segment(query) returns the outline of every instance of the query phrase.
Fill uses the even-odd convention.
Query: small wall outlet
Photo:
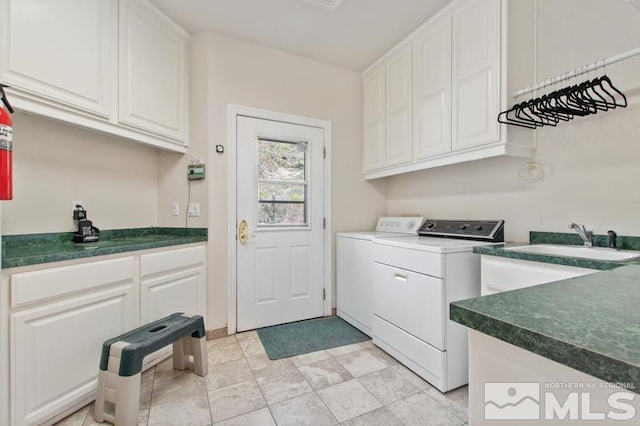
[[[180,214],[180,206],[178,202],[173,202],[171,208],[172,216],[179,216]]]
[[[188,216],[191,217],[199,217],[200,215],[200,203],[189,203],[188,208]]]

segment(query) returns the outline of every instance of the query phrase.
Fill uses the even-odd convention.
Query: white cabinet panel
[[[385,122],[386,118],[385,105],[385,68],[384,64],[364,77],[363,84],[364,132],[364,172],[378,169],[385,166],[385,137],[386,127]]]
[[[204,246],[198,246],[181,249],[177,249],[141,255],[141,276],[143,279],[150,275],[171,271],[177,269],[193,266],[202,266],[205,261],[205,250]]]
[[[444,16],[438,24],[428,27],[417,35],[414,45],[414,156],[416,160],[451,151],[451,16]]]
[[[156,133],[181,141],[187,140],[187,34],[143,0],[120,0],[120,48],[119,52],[120,84],[119,122],[140,129]]]
[[[203,244],[198,246],[164,251],[142,255],[140,260],[141,280],[140,317],[143,324],[176,312],[205,315],[205,248]]]
[[[117,85],[117,25],[117,0],[5,0],[3,11],[2,76],[5,83],[10,85],[22,97],[39,97],[48,99],[64,107],[106,118],[110,116],[115,105]]]
[[[11,352],[10,359],[12,373],[11,378],[12,424],[39,424],[57,414],[62,406],[68,407],[80,402],[95,391],[102,342],[136,326],[133,284],[129,282],[103,291],[44,305],[10,315]]]
[[[91,290],[98,287],[120,282],[132,282],[134,275],[134,262],[133,257],[123,258],[40,270],[15,274],[11,278],[11,304],[12,308],[58,296],[70,294],[75,292]]]
[[[463,4],[453,15],[453,87],[454,120],[452,145],[455,150],[498,141],[500,137],[499,126],[497,119],[500,109],[500,0],[475,0]]]
[[[386,85],[385,89],[386,109],[386,135],[385,166],[401,164],[411,161],[412,157],[412,55],[412,45],[408,44],[386,62]]]
[[[166,275],[155,279],[141,281],[141,323],[147,323],[176,312],[204,315],[204,268],[201,267],[179,273]]]

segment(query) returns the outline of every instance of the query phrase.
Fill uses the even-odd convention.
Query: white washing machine
[[[424,221],[423,217],[379,217],[375,231],[347,232],[336,233],[336,262],[337,314],[346,321],[366,334],[372,337],[372,324],[373,306],[372,286],[373,242],[374,238],[388,238],[408,236],[416,236],[418,230]]]

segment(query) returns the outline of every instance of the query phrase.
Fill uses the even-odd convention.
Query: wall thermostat
[[[189,164],[188,167],[188,180],[200,180],[205,179],[205,164]]]

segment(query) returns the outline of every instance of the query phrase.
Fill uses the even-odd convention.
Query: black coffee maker
[[[97,227],[93,226],[92,221],[87,219],[87,211],[80,205],[76,205],[73,214],[74,219],[78,221],[78,228],[76,232],[73,237],[73,241],[76,243],[80,243],[97,242],[99,239],[100,230]]]

